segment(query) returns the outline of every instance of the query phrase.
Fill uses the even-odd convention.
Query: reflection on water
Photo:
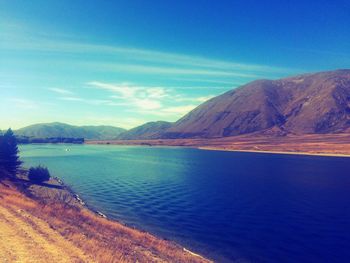
[[[263,262],[345,262],[350,260],[350,159],[340,158],[209,151],[181,148],[82,145],[21,145],[21,155],[26,165],[43,164],[49,167],[53,174],[62,178],[90,204],[109,216],[166,238],[174,240],[196,251],[220,261]]]

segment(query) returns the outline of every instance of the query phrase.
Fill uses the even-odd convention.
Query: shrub
[[[31,167],[29,170],[29,172],[28,176],[29,180],[33,181],[34,182],[41,183],[50,179],[50,174],[47,168],[39,165],[40,166],[35,167]]]

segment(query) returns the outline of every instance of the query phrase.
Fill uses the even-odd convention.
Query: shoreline
[[[81,198],[77,192],[75,191],[66,183],[60,178],[56,176],[52,176],[50,180],[51,184],[53,180],[57,185],[62,186],[61,191],[69,193],[75,202],[71,202],[70,205],[86,211],[94,215],[99,218],[101,218],[110,222],[119,224],[131,230],[136,231],[143,234],[150,235],[159,240],[170,243],[175,246],[181,249],[185,253],[189,255],[197,258],[206,262],[214,262],[213,260],[206,257],[198,253],[193,251],[186,247],[182,246],[179,242],[159,236],[154,233],[147,231],[141,228],[141,229],[122,221],[115,219],[111,218],[104,214],[96,208],[91,206]],[[34,193],[30,190],[25,189],[30,195],[39,201],[44,201],[45,197],[39,195]],[[53,191],[51,188],[47,191]],[[39,187],[45,187],[44,185]]]
[[[107,140],[103,141],[95,140],[88,140],[83,144],[102,145],[146,146],[151,147],[163,146],[168,147],[186,147],[207,150],[246,152],[258,153],[279,154],[302,155],[318,156],[337,157],[350,157],[350,134],[343,133],[341,134],[316,134],[296,135],[278,136],[256,135],[241,135],[229,137],[211,138],[179,139],[160,139],[138,140]]]
[[[169,145],[163,144],[159,145],[155,144],[156,145],[133,144],[115,144],[99,142],[97,143],[88,143],[85,145],[97,145],[120,146],[127,146],[150,147],[154,147],[183,148],[187,148],[203,150],[214,151],[236,152],[251,153],[272,154],[295,155],[310,156],[333,157],[337,157],[348,158],[350,157],[350,153],[346,154],[347,153],[338,153],[320,152],[294,151],[269,150],[261,150],[239,149],[232,149],[219,147],[203,146],[180,145]]]
[[[255,150],[237,149],[228,149],[217,147],[207,147],[203,146],[205,147],[194,147],[201,150],[216,151],[240,152],[249,153],[273,154],[293,155],[313,156],[332,157],[344,157],[349,158],[350,154],[336,153],[321,153],[303,152],[299,152],[279,151],[259,150]]]
[[[109,141],[100,141],[96,142],[91,142],[80,144],[81,145],[97,145],[120,146],[131,146],[154,147],[163,147],[176,148],[174,147],[183,148],[188,148],[204,150],[217,151],[237,152],[254,153],[274,154],[293,155],[317,156],[330,157],[350,157],[350,153],[340,153],[318,152],[296,151],[267,150],[261,150],[239,149],[233,149],[225,148],[225,146],[221,147],[203,146],[181,145],[161,144],[147,145],[140,143],[139,144],[135,143],[130,144],[124,143],[126,144],[120,143],[109,143]],[[34,145],[51,144],[55,145],[66,144],[72,144],[70,143],[31,143],[26,145]],[[76,145],[75,143],[71,145]]]

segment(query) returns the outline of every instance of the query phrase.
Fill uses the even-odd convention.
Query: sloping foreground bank
[[[90,211],[76,206],[69,206],[61,202],[44,203],[28,197],[19,191],[11,182],[0,183],[0,262],[103,262],[210,262],[205,259],[190,253],[174,243],[156,238],[148,233],[141,232],[118,223],[97,216]]]

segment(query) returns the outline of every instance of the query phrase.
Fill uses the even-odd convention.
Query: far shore
[[[256,150],[249,150],[229,149],[221,148],[203,147],[199,147],[197,148],[202,150],[221,151],[237,152],[252,153],[271,154],[275,154],[294,155],[299,155],[316,156],[335,157],[350,157],[350,154],[341,154],[327,153],[323,153],[303,152],[297,152],[277,151],[270,151],[260,150],[262,151]]]
[[[340,157],[350,157],[350,134],[346,134],[320,134],[298,135],[279,136],[257,135],[248,135],[228,137],[207,139],[200,138],[194,139],[163,139],[141,140],[109,140],[107,141],[89,140],[84,143],[88,144],[122,145],[156,146],[179,146],[196,148],[206,150],[228,151],[241,152],[263,153],[274,154],[307,155],[317,156]]]

